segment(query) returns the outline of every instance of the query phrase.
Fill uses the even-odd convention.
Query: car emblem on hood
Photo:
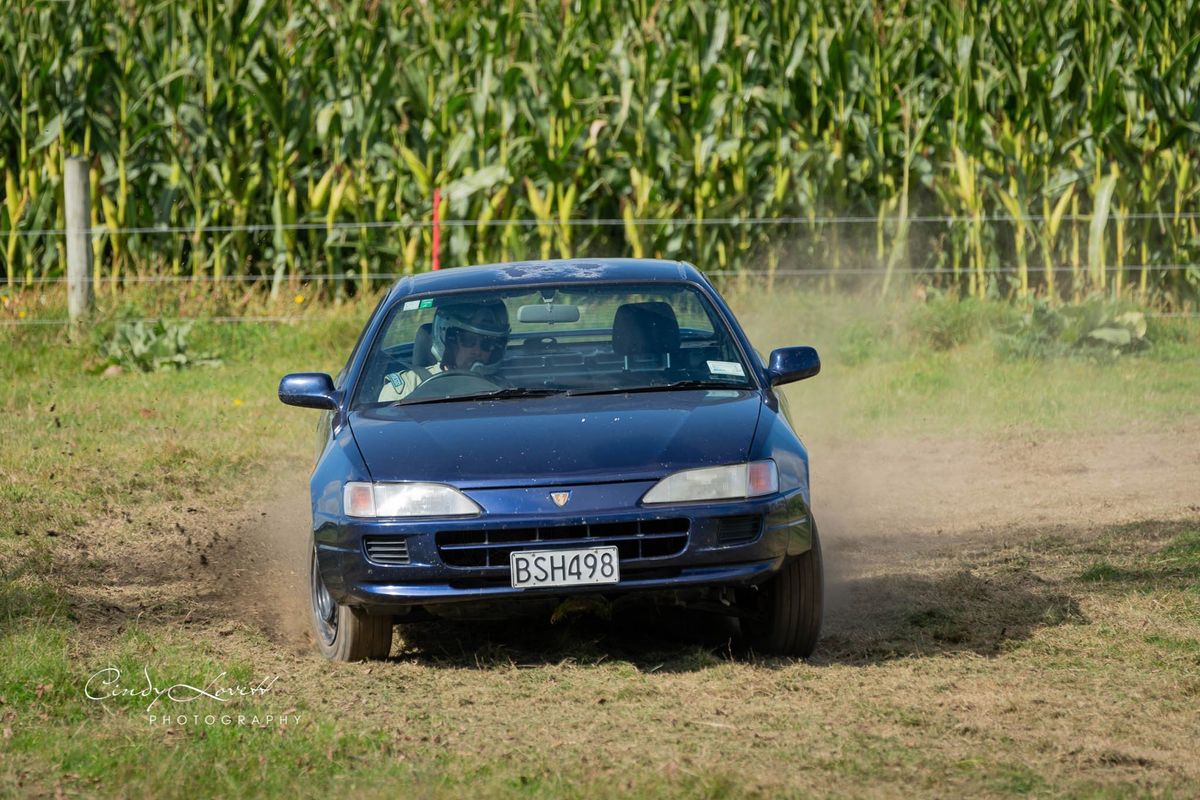
[[[567,503],[571,495],[571,491],[559,491],[555,492],[551,492],[550,497],[557,506],[561,508]]]

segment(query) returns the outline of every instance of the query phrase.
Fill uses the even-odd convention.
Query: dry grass
[[[110,388],[59,370],[21,374],[54,398],[8,402],[9,421],[22,430],[13,447],[30,458],[0,460],[17,503],[0,514],[13,533],[0,537],[4,589],[0,635],[0,795],[129,796],[463,796],[1066,796],[1194,796],[1200,793],[1200,763],[1193,757],[1200,721],[1200,509],[1190,488],[1200,484],[1200,438],[1194,417],[1156,419],[1158,431],[1056,433],[1006,420],[980,435],[913,432],[883,416],[866,439],[845,430],[807,425],[830,580],[825,638],[811,662],[762,658],[744,650],[721,621],[642,607],[618,608],[610,621],[582,615],[555,626],[542,619],[510,623],[431,623],[399,627],[391,660],[370,665],[332,665],[312,655],[303,620],[310,417],[266,405],[277,371],[312,366],[278,353],[201,377],[129,377],[119,384],[124,412],[101,401]],[[301,721],[283,728],[148,727],[142,703],[85,701],[81,687],[89,675],[113,663],[133,676],[146,666],[162,681],[210,679],[223,671],[244,681],[280,676],[270,696],[237,704],[239,712],[300,713]],[[91,486],[63,486],[49,478],[50,452],[72,452]],[[1069,395],[1077,376],[1068,370],[1041,391]],[[235,460],[219,452],[234,441],[258,443]],[[942,365],[952,384],[962,365]],[[832,385],[855,388],[834,372]]]
[[[870,538],[832,540],[827,557],[833,566],[825,639],[812,662],[764,659],[741,649],[727,627],[712,619],[638,607],[619,609],[610,622],[589,616],[553,626],[543,619],[513,623],[430,623],[399,627],[391,661],[369,665],[328,665],[311,654],[298,628],[279,625],[281,612],[300,613],[304,580],[293,573],[286,537],[298,515],[288,501],[245,508],[231,527],[211,524],[218,507],[181,508],[165,504],[70,535],[65,543],[90,556],[64,566],[79,581],[70,598],[81,628],[70,644],[69,671],[78,676],[109,663],[146,663],[196,676],[232,664],[249,676],[282,675],[272,705],[301,710],[306,722],[285,734],[299,741],[290,771],[306,774],[300,795],[355,789],[367,793],[562,795],[823,796],[1094,794],[1191,795],[1200,788],[1200,767],[1194,757],[1200,677],[1200,520],[1144,521],[1131,525],[1072,525],[915,540],[913,548],[871,547]],[[169,780],[169,767],[192,770],[208,794],[222,794],[218,771],[186,755],[215,748],[202,730],[148,731],[135,708],[105,714],[93,706],[38,725],[43,734],[85,729],[102,752],[125,739],[158,766],[144,779],[127,774],[101,793],[183,795]],[[88,770],[70,780],[71,748],[58,745],[43,753],[14,753],[0,773],[0,786],[15,789],[14,776],[39,765],[70,787],[87,788]],[[105,579],[87,587],[77,571],[86,567]],[[193,543],[163,548],[161,539]]]

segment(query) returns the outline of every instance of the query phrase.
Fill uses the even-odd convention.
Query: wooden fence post
[[[67,158],[65,165],[64,197],[65,201],[68,298],[68,310],[71,323],[76,324],[91,311],[94,300],[92,284],[92,249],[90,237],[90,197],[89,166],[86,158]]]

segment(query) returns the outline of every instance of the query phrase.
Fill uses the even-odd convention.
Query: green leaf
[[[442,170],[446,173],[452,174],[458,171],[458,164],[469,151],[474,142],[474,131],[470,128],[464,128],[452,140],[442,163]]]
[[[64,117],[62,112],[53,117],[48,125],[39,135],[34,142],[31,151],[36,152],[41,150],[57,139],[58,139],[62,132],[63,122]]]
[[[400,150],[401,156],[417,184],[422,197],[429,197],[431,189],[429,173],[420,158],[409,148],[401,145]]]
[[[790,81],[794,76],[801,63],[807,44],[808,36],[808,32],[806,29],[794,40],[789,58],[784,70],[784,78]]]
[[[1056,76],[1053,83],[1049,96],[1049,100],[1056,100],[1069,87],[1072,76],[1072,69],[1068,66],[1063,66]]]
[[[965,75],[969,72],[970,60],[971,55],[974,44],[974,37],[967,35],[963,35],[958,38],[956,44],[957,67],[961,74]]]
[[[1129,311],[1117,316],[1114,322],[1122,326],[1131,331],[1135,339],[1139,340],[1145,337],[1147,330],[1147,322],[1144,312]]]
[[[1093,330],[1088,334],[1087,338],[1121,347],[1129,346],[1133,339],[1132,333],[1126,328],[1120,327],[1104,327]]]
[[[708,72],[716,62],[725,44],[730,18],[728,8],[720,7],[710,37],[709,45],[701,63],[701,73]]]
[[[1088,247],[1089,268],[1095,277],[1099,281],[1105,268],[1104,259],[1104,232],[1108,220],[1111,201],[1116,184],[1117,174],[1109,174],[1100,181],[1095,200],[1089,232]]]
[[[334,104],[329,104],[320,109],[316,116],[316,130],[317,138],[321,141],[325,141],[328,136],[328,131],[335,114],[337,113],[337,106]]]
[[[504,165],[492,165],[452,182],[445,188],[444,193],[447,200],[462,200],[480,191],[486,191],[503,182],[509,178],[509,171]]]

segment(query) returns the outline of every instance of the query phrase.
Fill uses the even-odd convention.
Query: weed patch
[[[1159,635],[1150,635],[1145,637],[1144,641],[1154,647],[1168,652],[1179,653],[1187,655],[1200,656],[1200,640],[1192,638],[1182,638]]]
[[[1125,570],[1120,569],[1110,564],[1100,562],[1091,566],[1080,575],[1080,580],[1092,582],[1110,582],[1135,580],[1137,576]]]
[[[1012,313],[1009,307],[999,304],[982,302],[971,298],[962,299],[952,296],[931,294],[927,302],[914,308],[909,321],[909,326],[913,339],[918,345],[938,351],[950,350],[977,341]]]
[[[31,621],[18,630],[8,630],[0,635],[0,694],[9,706],[24,706],[33,714],[41,713],[67,700],[74,693],[75,679],[68,660],[70,628],[59,625],[48,625]]]
[[[220,366],[222,362],[215,353],[199,353],[189,349],[189,339],[194,323],[189,321],[159,320],[154,322],[132,321],[118,323],[102,352],[104,359],[91,370],[99,373],[111,365],[147,372],[170,368],[179,369],[191,366]]]
[[[1081,304],[1069,306],[1055,306],[1037,299],[1024,315],[1000,330],[996,339],[996,351],[1001,358],[1012,360],[1030,359],[1041,360],[1077,355],[1110,362],[1118,357],[1147,350],[1151,344],[1146,313],[1098,298],[1093,298]]]
[[[1185,589],[1193,588],[1200,583],[1200,531],[1185,531],[1175,535],[1164,545],[1155,551],[1129,557],[1120,565],[1104,562],[1096,562],[1080,574],[1080,580],[1103,584],[1110,584],[1144,590],[1163,585],[1175,585]]]
[[[1179,535],[1161,551],[1161,559],[1171,564],[1185,573],[1200,574],[1200,531],[1189,531]]]
[[[61,618],[67,613],[68,607],[63,592],[49,577],[52,573],[53,556],[51,547],[45,544],[0,538],[0,636],[11,630],[18,630],[31,623],[50,621]]]

